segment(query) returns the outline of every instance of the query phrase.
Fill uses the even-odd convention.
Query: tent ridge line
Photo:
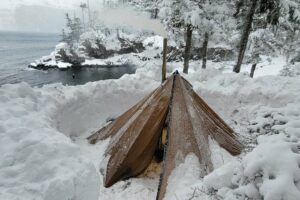
[[[206,136],[206,135],[200,133],[199,132],[197,129],[195,129],[194,123],[192,123],[193,134],[196,139],[196,142],[198,146],[198,150],[200,154],[201,158],[202,159],[199,158],[200,165],[203,166],[204,164],[205,169],[203,169],[206,173],[206,174],[212,171],[213,170],[213,166],[211,158],[211,152],[209,148],[202,148],[203,145],[200,141],[208,140],[209,135]],[[192,115],[192,111],[188,105],[189,102],[194,109],[196,111],[195,114],[196,115],[200,118],[199,113],[192,99],[189,99],[188,96],[191,96],[192,88],[188,88],[186,87],[185,83],[188,83],[190,87],[192,87],[192,86],[188,81],[184,79],[180,79],[180,81],[181,87],[185,87],[187,91],[183,91],[183,97],[185,100],[185,105],[187,108],[187,110],[188,116],[191,122],[195,122],[194,121]],[[200,126],[200,124],[199,123],[195,124]],[[200,134],[194,135],[197,133],[199,133]],[[202,153],[203,149],[205,151]],[[207,155],[202,155],[204,154],[209,154]]]
[[[169,141],[170,135],[170,130],[169,132],[170,127],[168,125],[167,127],[167,133],[166,140],[167,142],[164,149],[164,153],[161,173],[160,174],[159,182],[157,191],[156,200],[159,200],[159,196],[161,188],[161,185],[163,180],[165,168],[165,161],[166,155],[168,148]],[[176,74],[173,74],[172,77],[172,87],[170,101],[168,107],[168,113],[167,118],[165,122],[167,125],[169,124],[171,119],[170,120],[170,115],[172,108],[173,100],[174,96],[175,84],[174,84],[175,82]]]

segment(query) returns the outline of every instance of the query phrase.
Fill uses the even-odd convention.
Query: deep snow
[[[102,141],[95,145],[89,145],[84,139],[105,124],[107,119],[116,117],[145,96],[160,84],[161,60],[142,61],[135,55],[126,55],[140,66],[134,75],[124,75],[121,79],[100,81],[78,86],[64,86],[60,84],[45,85],[41,88],[32,87],[25,83],[10,85],[3,85],[0,89],[0,199],[54,199],[58,200],[73,199],[155,199],[159,176],[159,169],[152,169],[139,177],[120,182],[109,188],[104,188],[102,182],[103,176],[99,171],[104,161],[104,153],[109,141]],[[299,141],[300,127],[300,93],[299,64],[287,69],[294,72],[292,76],[280,76],[285,65],[284,58],[278,57],[270,60],[263,58],[263,66],[259,65],[254,80],[248,77],[249,66],[243,66],[244,73],[238,74],[230,73],[233,62],[213,63],[208,61],[208,69],[201,70],[199,61],[191,62],[190,74],[185,76],[193,85],[195,90],[239,134],[241,139],[247,147],[240,157],[232,157],[214,141],[210,141],[213,163],[216,170],[202,179],[199,175],[201,170],[198,162],[192,154],[186,157],[185,163],[181,164],[173,171],[166,199],[217,199],[262,199],[271,200],[282,199],[287,200],[300,199]],[[140,53],[140,57],[156,54],[162,48],[148,47],[147,51]],[[182,63],[168,63],[168,72],[170,73],[177,69],[182,70]],[[150,41],[156,41],[156,37]]]

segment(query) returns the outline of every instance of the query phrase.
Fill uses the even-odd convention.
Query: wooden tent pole
[[[167,38],[164,38],[163,41],[163,57],[162,72],[162,81],[163,83],[166,79],[166,64],[167,48]]]

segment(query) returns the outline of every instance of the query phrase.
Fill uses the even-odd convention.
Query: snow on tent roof
[[[112,139],[106,152],[106,156],[109,156],[104,183],[107,188],[120,180],[141,174],[148,166],[151,162],[161,137],[164,127],[167,126],[167,143],[164,157],[162,173],[157,195],[157,199],[161,200],[165,195],[168,183],[168,179],[173,169],[182,162],[189,153],[194,153],[198,158],[202,167],[203,176],[213,170],[209,145],[209,136],[217,141],[220,145],[233,155],[237,155],[241,153],[242,145],[236,138],[234,131],[193,91],[191,84],[179,75],[176,73],[171,76],[160,86],[149,95],[143,99],[111,123],[87,138],[94,145],[97,141],[112,137]]]

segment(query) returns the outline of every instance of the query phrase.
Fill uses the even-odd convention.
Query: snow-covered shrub
[[[86,39],[82,44],[85,48],[84,49],[85,53],[90,57],[95,58],[99,58],[101,59],[108,58],[108,56],[109,56],[105,46],[101,44],[101,43],[100,39],[96,39],[95,43],[93,45],[90,40]]]
[[[241,103],[236,106],[240,109],[245,106],[252,116],[247,127],[249,131],[248,137],[257,138],[255,145],[251,145],[241,157],[241,162],[231,163],[231,167],[225,165],[210,174],[204,178],[205,185],[210,189],[217,192],[218,198],[229,200],[243,200],[247,199],[256,200],[296,200],[300,199],[300,165],[300,142],[299,138],[300,132],[300,120],[299,116],[300,110],[299,104],[300,100],[300,87],[296,86],[300,84],[298,77],[265,76],[251,80],[241,76],[232,76],[224,77],[224,73],[222,76],[213,77],[213,81],[207,81],[203,87],[207,89],[221,92],[226,94],[225,88]],[[222,81],[218,78],[221,77]]]
[[[299,76],[300,74],[300,63],[295,63],[297,64],[289,64],[285,65],[281,71],[280,70],[280,75],[283,76],[288,76],[292,77],[295,76]]]
[[[300,187],[299,183],[300,179],[299,162],[300,162],[299,147],[299,142],[295,143],[287,139],[285,135],[279,134],[280,135],[268,136],[260,136],[258,139],[258,146],[251,152],[244,157],[241,164],[236,165],[234,171],[230,185],[223,184],[222,186],[217,186],[213,184],[207,184],[213,188],[219,190],[218,194],[222,199],[231,200],[253,199],[258,200],[297,200],[300,196]],[[213,176],[217,171],[208,177]],[[223,166],[220,170],[225,170]],[[221,177],[218,174],[217,177]]]
[[[77,65],[79,65],[84,62],[85,59],[82,57],[81,57],[76,53],[72,50],[71,49],[69,53],[67,53],[64,49],[60,49],[57,53],[56,59],[57,61],[61,61],[67,63],[69,63],[76,66]]]

